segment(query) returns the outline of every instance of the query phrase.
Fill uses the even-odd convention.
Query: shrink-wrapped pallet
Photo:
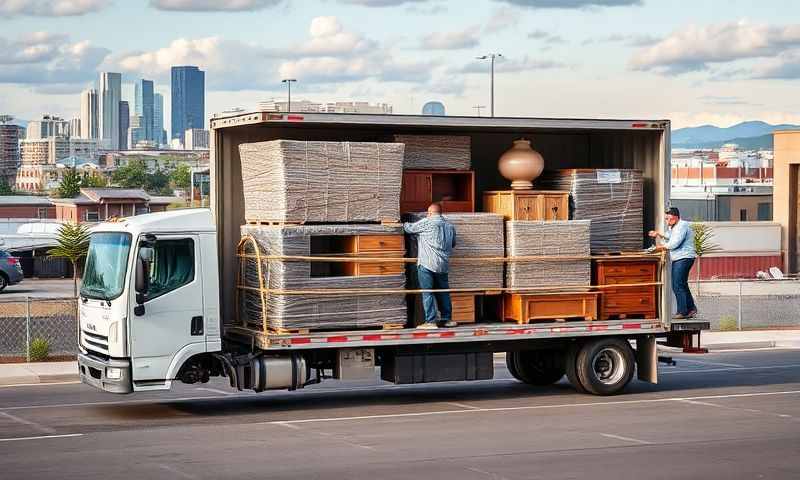
[[[280,259],[263,260],[260,278],[256,263],[249,256],[242,264],[241,280],[247,288],[240,290],[239,310],[241,319],[252,328],[258,328],[266,317],[268,327],[274,330],[313,329],[350,329],[404,325],[406,321],[405,295],[401,293],[373,294],[311,294],[289,295],[269,293],[264,297],[257,291],[262,285],[272,290],[296,291],[332,289],[386,289],[401,290],[405,288],[405,276],[401,267],[398,274],[358,276],[312,276],[312,269],[321,266],[315,262]],[[312,237],[402,234],[402,228],[397,226],[369,225],[316,225],[278,226],[246,225],[241,228],[242,234],[254,238],[263,256],[310,257]],[[266,298],[266,305],[262,305],[262,298]],[[395,255],[402,258],[402,251]]]
[[[547,171],[536,181],[537,187],[570,191],[570,218],[576,220],[591,220],[591,249],[593,253],[611,253],[642,250],[643,244],[643,180],[641,171],[628,169],[599,170],[583,169],[568,169],[562,170]]]
[[[379,221],[398,222],[400,217],[399,206],[404,145],[397,143],[337,142],[276,140],[267,142],[245,143],[239,146],[241,162],[246,220],[309,223]]]
[[[469,170],[471,166],[471,138],[467,136],[435,135],[395,135],[394,141],[405,144],[403,167],[407,169],[454,170]]]
[[[502,215],[490,213],[445,213],[444,218],[454,226],[456,231],[456,246],[452,253],[448,276],[450,287],[454,289],[463,288],[483,288],[488,290],[501,288],[503,283],[503,263],[498,261],[474,262],[459,262],[455,259],[488,257],[501,258],[504,254],[504,220]],[[409,235],[408,250],[411,257],[417,257],[417,235]],[[417,289],[416,265],[411,264],[409,268],[408,284]],[[404,215],[404,221],[413,222],[426,218],[424,213]]]
[[[574,258],[533,259],[531,260],[509,261],[506,271],[506,288],[532,288],[574,286],[589,286],[591,282],[590,235],[590,221],[506,221],[506,256],[511,257],[578,257]]]

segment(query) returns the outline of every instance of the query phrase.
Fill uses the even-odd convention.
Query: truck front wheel
[[[578,382],[588,392],[597,395],[611,395],[616,394],[623,390],[633,377],[635,366],[635,355],[630,345],[625,339],[611,338],[598,338],[583,345],[577,353],[575,367]]]
[[[531,351],[507,352],[506,359],[508,369],[515,378],[525,383],[533,385],[542,386],[551,385],[557,382],[563,377],[565,372],[564,367],[563,352],[555,350],[529,350]]]

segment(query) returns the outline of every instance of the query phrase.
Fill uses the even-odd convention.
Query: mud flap
[[[654,384],[658,383],[657,365],[658,363],[656,337],[651,335],[636,338],[636,348],[637,376],[639,380],[645,381]]]

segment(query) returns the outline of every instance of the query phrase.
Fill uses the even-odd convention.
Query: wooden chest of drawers
[[[451,293],[452,320],[459,324],[476,323],[476,294],[466,293]],[[424,322],[425,317],[421,294],[413,294],[413,310],[411,322],[414,327]]]
[[[438,202],[445,213],[466,212],[474,212],[475,208],[474,193],[474,172],[470,171],[446,170],[403,170],[402,185],[400,199],[400,213],[407,213],[424,212],[431,203]]]
[[[405,254],[404,236],[400,234],[395,235],[358,235],[341,237],[333,243],[329,253],[322,253],[322,255],[357,257],[385,257],[389,259],[403,258]],[[386,260],[388,262],[341,262],[329,264],[332,276],[360,276],[383,275],[395,275],[404,273],[405,266],[402,262]],[[321,268],[326,265],[312,265],[317,268]]]
[[[569,191],[511,190],[507,191],[488,191],[483,193],[483,211],[488,212],[502,214],[506,220],[539,220],[548,221],[569,219]]]
[[[506,320],[513,320],[520,324],[526,324],[533,321],[562,320],[574,318],[586,320],[597,320],[597,308],[599,292],[581,292],[579,293],[530,294],[519,294],[513,293],[505,295],[504,304],[504,316]]]
[[[614,318],[656,318],[658,310],[657,301],[657,289],[656,285],[613,288],[603,288],[600,303],[600,318],[604,320]],[[618,258],[610,257],[606,259],[594,259],[593,264],[593,283],[597,285],[609,285],[643,283],[652,283],[657,282],[658,274],[658,259],[645,257],[639,258]]]

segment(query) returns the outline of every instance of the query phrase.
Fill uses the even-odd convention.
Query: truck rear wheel
[[[583,345],[577,342],[573,342],[567,349],[565,357],[565,371],[569,381],[578,393],[588,393],[587,389],[583,386],[578,376],[577,369],[577,358],[582,346]]]
[[[633,377],[635,366],[635,356],[629,343],[625,339],[611,338],[600,338],[584,343],[577,354],[575,366],[578,381],[585,390],[596,395],[613,395],[621,392]]]
[[[563,352],[555,350],[529,350],[531,351],[508,352],[506,357],[509,370],[515,378],[525,383],[540,386],[552,385],[561,379],[564,375],[564,369]]]

